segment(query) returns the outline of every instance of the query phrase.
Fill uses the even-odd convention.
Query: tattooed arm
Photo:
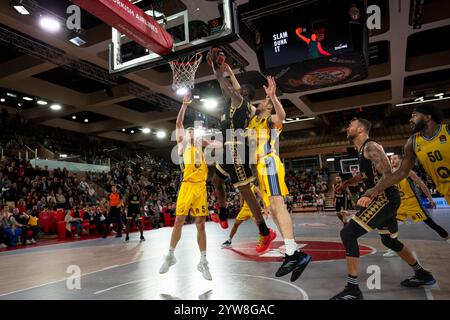
[[[384,151],[383,147],[379,144],[375,142],[371,141],[366,144],[364,151],[364,158],[371,160],[375,167],[377,171],[383,175],[383,177],[388,177],[392,174],[392,170],[391,165],[387,156]],[[373,199],[364,195],[358,200],[358,204],[362,207],[367,207]]]
[[[400,181],[408,176],[414,166],[416,160],[416,156],[414,150],[412,139],[410,136],[404,148],[404,157],[401,164],[400,168],[393,173],[383,176],[380,180],[375,187],[367,190],[363,196],[372,199],[389,187],[399,183]]]

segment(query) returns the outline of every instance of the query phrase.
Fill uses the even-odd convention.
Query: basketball
[[[208,52],[207,59],[208,65],[210,65],[211,66],[214,61],[215,65],[216,66],[220,66],[225,62],[226,58],[226,57],[223,51],[219,48],[213,48]]]

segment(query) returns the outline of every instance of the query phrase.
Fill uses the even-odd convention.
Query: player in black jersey
[[[349,197],[350,199],[351,194],[348,188],[344,189],[337,189],[337,187],[341,185],[342,181],[342,180],[341,176],[336,176],[336,182],[333,186],[333,197],[335,201],[335,208],[337,217],[343,222],[344,226],[347,224],[346,216],[347,212],[347,201]]]
[[[232,71],[219,66],[215,63],[211,63],[215,75],[221,87],[223,93],[229,102],[225,106],[221,119],[222,135],[224,143],[223,154],[223,162],[217,164],[213,180],[218,199],[220,209],[219,216],[220,224],[224,229],[228,228],[226,208],[226,197],[224,185],[225,179],[230,178],[233,185],[238,189],[244,200],[249,206],[259,230],[260,235],[256,249],[259,254],[269,249],[270,244],[276,237],[276,232],[267,227],[259,205],[251,188],[251,182],[255,181],[250,165],[248,140],[246,137],[246,131],[249,121],[256,111],[255,107],[251,105],[250,101],[254,95],[254,90],[249,86],[244,86],[240,87]],[[226,70],[231,78],[231,82],[223,76]]]
[[[396,218],[396,212],[400,204],[400,196],[397,186],[392,186],[374,198],[368,207],[360,210],[341,231],[340,235],[345,248],[348,272],[347,284],[344,290],[331,299],[336,300],[359,300],[364,298],[358,284],[357,279],[359,268],[359,249],[357,239],[373,229],[378,229],[383,244],[388,248],[393,250],[414,269],[415,275],[401,282],[402,286],[413,287],[437,283],[429,271],[424,270],[410,250],[398,240],[398,226]],[[366,188],[372,188],[379,180],[383,174],[392,172],[390,162],[381,145],[370,139],[369,134],[371,127],[371,123],[364,119],[355,119],[351,121],[347,131],[347,137],[358,150],[358,155],[360,174],[342,183],[338,189],[344,189],[349,185],[360,181],[364,182]]]
[[[141,191],[136,183],[134,184],[131,189],[126,196],[127,213],[126,236],[126,241],[129,241],[129,233],[131,222],[133,219],[135,223],[139,228],[140,234],[140,240],[145,241],[143,234],[143,227],[141,219],[141,208],[143,208],[143,199]]]

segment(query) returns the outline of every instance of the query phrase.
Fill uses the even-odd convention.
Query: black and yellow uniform
[[[127,216],[132,218],[135,220],[139,220],[141,217],[141,206],[142,202],[141,191],[135,192],[131,190],[129,193],[127,198],[128,202],[128,211]]]
[[[251,144],[255,144],[255,148],[256,154],[255,158],[257,165],[257,169],[258,183],[260,190],[269,196],[279,196],[286,197],[289,193],[285,180],[285,171],[284,166],[276,152],[275,144],[282,129],[281,125],[277,128],[272,129],[270,120],[271,115],[268,116],[261,118],[254,116],[250,121],[248,129],[249,140]]]
[[[236,187],[246,185],[254,180],[254,178],[250,166],[248,141],[246,137],[246,131],[250,117],[250,111],[249,102],[243,97],[241,103],[238,107],[232,108],[230,104],[225,109],[221,119],[222,136],[224,140],[223,156],[222,163],[216,163],[216,174],[223,179],[230,177],[232,184]]]
[[[336,191],[336,189],[339,184],[337,183],[333,185],[334,195],[336,199],[336,201],[335,208],[336,212],[340,212],[344,210],[347,210],[347,202],[346,191],[344,190]]]
[[[379,229],[379,233],[382,235],[390,235],[391,238],[396,238],[398,234],[398,226],[396,218],[396,213],[400,203],[400,196],[397,186],[393,186],[388,188],[374,199],[367,208],[364,208],[354,215],[352,219],[368,232],[376,228]],[[364,153],[365,147],[368,142],[374,140],[367,139],[361,147],[358,154],[359,165],[360,171],[363,176],[363,181],[366,188],[373,188],[382,176],[377,170],[372,161],[364,157]]]
[[[187,144],[184,148],[183,154],[180,157],[180,164],[182,173],[180,189],[179,190],[176,207],[176,215],[188,215],[191,209],[191,216],[207,216],[207,196],[206,181],[208,173],[208,168],[204,159],[203,151],[201,146],[197,147],[192,144]]]
[[[421,202],[420,198],[417,193],[414,186],[413,182],[408,178],[404,178],[398,185],[400,193],[401,201],[400,207],[397,211],[397,220],[404,221],[409,218],[414,222],[426,221],[429,217]]]
[[[450,204],[450,125],[441,124],[433,137],[428,138],[417,132],[413,137],[413,143],[414,151],[416,155],[426,172],[432,179],[436,186],[437,191],[443,195],[448,203]]]

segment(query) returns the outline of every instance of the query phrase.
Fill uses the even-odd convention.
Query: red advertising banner
[[[118,30],[142,46],[160,55],[166,54],[172,51],[173,44],[173,37],[168,33],[153,19],[144,13],[144,11],[127,0],[70,0],[75,4],[79,6],[112,27]]]

